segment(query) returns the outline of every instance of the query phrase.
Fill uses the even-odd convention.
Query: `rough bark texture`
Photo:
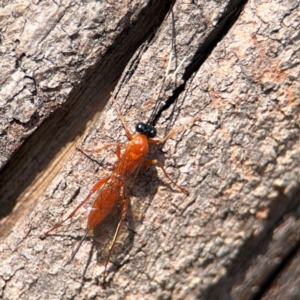
[[[1,216],[5,216],[2,228],[4,239],[0,246],[0,276],[1,298],[6,299],[268,299],[292,299],[299,294],[299,270],[293,267],[299,260],[299,185],[300,181],[299,76],[299,1],[176,1],[173,10],[174,14],[168,14],[173,2],[163,1],[121,1],[113,4],[93,1],[71,1],[68,5],[47,1],[4,3],[0,12],[2,25],[1,52],[3,58],[0,97],[1,110],[2,165],[9,161],[1,173]],[[65,265],[84,231],[86,215],[85,210],[44,240],[38,237],[84,199],[96,181],[109,173],[116,161],[112,151],[106,150],[87,157],[75,149],[78,145],[90,150],[104,143],[119,142],[124,145],[128,139],[111,103],[101,110],[114,89],[123,114],[132,131],[136,122],[148,120],[156,101],[177,100],[161,116],[157,123],[158,135],[162,137],[169,131],[197,116],[201,119],[190,124],[162,145],[151,148],[149,156],[161,161],[171,177],[190,192],[189,196],[182,194],[153,166],[140,171],[133,184],[128,185],[131,205],[108,269],[106,289],[102,288],[103,262],[120,213],[118,205],[112,214],[97,230],[93,252],[90,241],[85,242],[72,263]],[[172,56],[170,74],[183,61],[175,78],[169,77],[163,82],[173,40],[177,54]],[[126,68],[116,89],[116,80]]]

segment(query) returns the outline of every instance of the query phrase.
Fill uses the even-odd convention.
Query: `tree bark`
[[[13,4],[4,4],[1,11],[3,68],[1,82],[1,162],[3,167],[0,181],[2,228],[3,241],[0,246],[0,294],[3,299],[144,299],[243,299],[292,298],[298,287],[298,271],[288,267],[299,260],[299,138],[299,40],[298,35],[299,5],[298,1],[174,1],[128,1],[119,3],[71,1],[65,5],[48,1],[31,3],[20,1]],[[183,124],[188,124],[162,145],[151,147],[149,157],[159,159],[172,179],[190,192],[187,197],[152,166],[142,170],[128,184],[130,207],[109,265],[106,287],[102,286],[104,263],[120,214],[119,205],[97,230],[94,241],[85,241],[72,262],[65,265],[84,232],[87,213],[85,209],[42,241],[39,236],[73,210],[87,195],[97,180],[109,175],[116,162],[115,154],[109,150],[87,156],[75,148],[94,149],[105,143],[119,142],[123,149],[128,139],[111,101],[105,106],[112,91],[116,96],[116,101],[132,132],[137,121],[147,121],[155,104],[173,103],[158,118],[156,126],[160,138]],[[288,287],[283,286],[281,278],[288,278]],[[169,76],[165,76],[170,56]],[[193,117],[200,118],[192,124]]]

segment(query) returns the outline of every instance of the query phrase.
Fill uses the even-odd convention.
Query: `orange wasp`
[[[180,131],[186,124],[181,126],[175,130],[170,131],[166,137],[160,140],[153,139],[156,135],[156,129],[151,125],[140,122],[135,127],[136,132],[135,136],[131,134],[123,117],[113,98],[113,103],[124,128],[129,141],[123,154],[121,156],[121,146],[117,143],[111,143],[93,151],[98,152],[108,147],[112,146],[116,146],[116,153],[118,160],[115,168],[110,176],[102,179],[97,182],[86,197],[67,217],[45,233],[42,237],[44,237],[54,230],[61,226],[65,222],[73,217],[78,210],[86,203],[93,194],[97,192],[94,202],[88,216],[86,232],[78,245],[74,251],[68,263],[73,259],[87,235],[91,231],[107,217],[117,203],[121,202],[121,216],[107,255],[103,276],[103,282],[105,283],[106,278],[107,266],[121,226],[126,216],[129,204],[129,201],[126,189],[126,182],[129,176],[136,170],[140,168],[156,164],[161,168],[167,178],[184,193],[189,194],[186,190],[175,183],[169,176],[161,163],[155,159],[148,161],[144,161],[147,154],[149,144],[159,144],[174,136],[176,132]],[[193,123],[197,119],[197,117],[192,119]],[[86,150],[78,149],[83,152]]]

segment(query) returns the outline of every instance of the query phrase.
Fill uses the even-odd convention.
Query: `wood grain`
[[[270,293],[276,300],[277,275],[290,279],[288,289],[277,289],[282,297],[293,295],[290,290],[297,287],[296,271],[281,266],[291,260],[299,246],[299,74],[298,39],[299,7],[298,1],[271,1],[225,2],[176,1],[170,15],[171,2],[154,1],[109,3],[73,1],[68,6],[46,1],[11,7],[4,4],[0,15],[13,16],[9,24],[5,33],[16,32],[18,39],[12,36],[10,45],[1,44],[10,54],[14,46],[19,65],[14,64],[15,72],[6,71],[8,80],[16,92],[5,92],[9,104],[2,106],[11,113],[5,116],[3,163],[10,161],[2,171],[1,207],[7,207],[7,199],[13,199],[14,205],[4,212],[6,233],[0,248],[0,286],[3,299],[242,299],[260,299]],[[58,230],[56,235],[40,240],[39,236],[84,199],[95,182],[114,168],[115,156],[112,151],[91,155],[92,159],[75,150],[78,145],[90,149],[112,141],[126,142],[124,131],[111,102],[103,106],[114,89],[122,112],[132,131],[136,122],[147,120],[156,101],[176,98],[176,102],[162,114],[157,123],[158,135],[162,137],[169,131],[199,115],[200,119],[161,146],[153,147],[149,155],[161,161],[171,177],[190,192],[189,196],[184,195],[171,185],[159,170],[152,167],[141,170],[134,183],[129,186],[131,207],[108,271],[108,283],[105,290],[101,285],[103,261],[118,215],[118,207],[109,220],[99,228],[100,233],[107,232],[107,238],[96,239],[92,256],[88,259],[92,242],[86,241],[72,263],[64,266],[84,231],[86,214],[84,210],[69,223]],[[176,55],[172,59],[170,74],[185,59],[175,79],[170,76],[159,95],[170,53],[172,39],[176,41]],[[35,82],[18,89],[21,76]],[[30,178],[24,171],[32,166],[34,175]],[[34,150],[47,156],[54,151],[47,160],[38,155]],[[22,188],[14,192],[19,180]],[[19,29],[23,19],[28,24]],[[33,114],[39,117],[32,122]]]

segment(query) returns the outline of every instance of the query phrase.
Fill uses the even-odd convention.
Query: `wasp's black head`
[[[156,129],[153,126],[140,122],[136,124],[136,132],[140,133],[146,136],[148,137],[146,138],[153,138],[155,137],[157,133]]]

